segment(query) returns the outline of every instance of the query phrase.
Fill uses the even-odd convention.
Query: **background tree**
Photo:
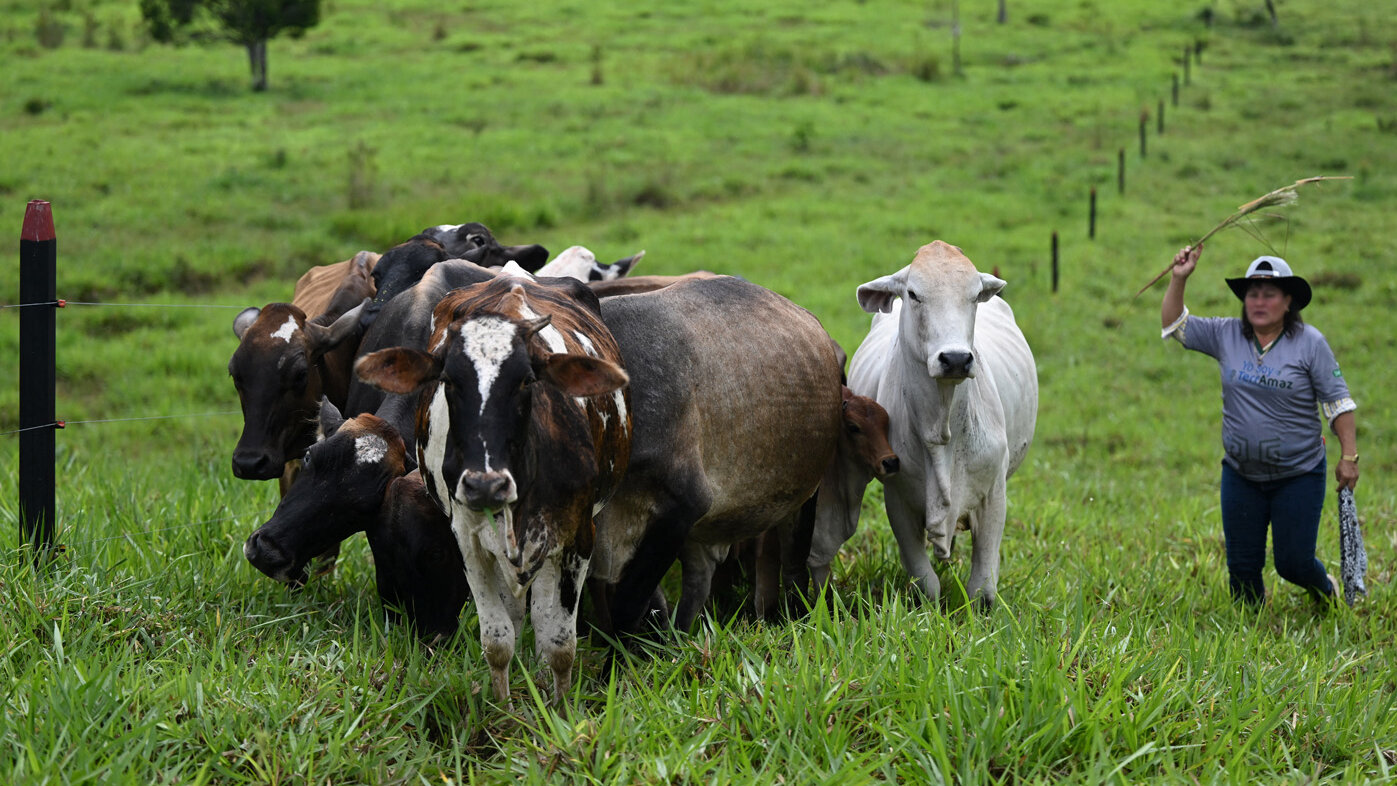
[[[248,53],[255,92],[267,89],[267,42],[282,33],[297,38],[320,21],[320,0],[140,0],[141,14],[153,38],[158,42],[180,44],[189,41],[199,42],[225,40],[245,47]]]

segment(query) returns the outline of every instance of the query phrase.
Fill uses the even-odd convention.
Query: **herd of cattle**
[[[389,251],[313,269],[298,281],[292,302],[244,310],[233,321],[239,343],[229,366],[245,419],[231,464],[237,478],[281,481],[282,498],[274,514],[245,541],[245,558],[272,579],[296,586],[333,565],[342,540],[366,532],[381,598],[425,637],[453,633],[466,602],[474,604],[496,699],[509,700],[508,668],[527,608],[538,654],[554,673],[554,702],[569,690],[583,595],[590,601],[590,626],[622,640],[656,619],[686,630],[703,610],[720,565],[737,560],[751,567],[754,611],[770,617],[791,597],[806,602],[827,587],[835,554],[855,531],[865,487],[875,477],[884,483],[888,518],[912,581],[933,599],[941,585],[926,548],[945,561],[957,529],[969,529],[973,540],[968,596],[986,606],[995,600],[1007,481],[1029,448],[1037,415],[1037,380],[1033,357],[1000,291],[1006,282],[977,270],[958,248],[936,240],[920,249],[908,267],[857,287],[858,304],[874,315],[869,333],[844,370],[844,354],[813,315],[784,297],[743,279],[700,272],[679,276],[627,276],[644,252],[608,265],[576,245],[551,260],[542,246],[501,246],[484,225],[433,226]],[[677,560],[682,570],[681,594],[672,615],[660,581]]]

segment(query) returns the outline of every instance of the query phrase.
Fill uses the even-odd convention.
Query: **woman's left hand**
[[[1356,462],[1341,459],[1335,467],[1335,476],[1339,489],[1346,488],[1353,489],[1357,482],[1359,475],[1359,470]]]

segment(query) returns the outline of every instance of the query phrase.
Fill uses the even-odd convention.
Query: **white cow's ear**
[[[250,307],[239,312],[234,321],[233,326],[233,330],[236,337],[240,340],[248,329],[256,320],[260,314],[260,309],[256,307]]]
[[[979,303],[983,303],[1002,291],[1007,282],[990,274],[980,273],[982,289],[976,300]]]
[[[907,269],[905,268],[897,273],[881,277],[861,285],[857,288],[857,298],[862,309],[868,313],[881,312],[887,313],[891,311],[894,300],[904,294],[906,287],[905,281]]]

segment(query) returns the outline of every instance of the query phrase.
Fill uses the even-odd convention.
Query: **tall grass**
[[[1245,4],[1214,6],[1211,25],[1195,10],[1157,3],[1043,2],[995,25],[991,5],[961,7],[962,78],[949,74],[949,3],[472,4],[342,1],[303,40],[272,42],[270,91],[250,93],[241,50],[147,47],[126,4],[13,5],[0,18],[0,64],[14,88],[0,96],[0,223],[18,227],[28,198],[51,199],[59,236],[59,297],[200,308],[73,306],[59,313],[59,417],[78,422],[59,433],[59,561],[37,572],[17,544],[16,440],[0,441],[0,525],[12,534],[0,561],[0,778],[16,783],[553,782],[1385,782],[1397,766],[1393,646],[1394,389],[1386,315],[1397,302],[1390,210],[1397,193],[1392,19],[1380,3],[1285,2],[1277,30]],[[428,648],[382,618],[364,539],[350,540],[335,572],[296,593],[272,584],[244,562],[240,544],[277,504],[273,486],[233,480],[227,462],[241,422],[226,370],[234,308],[286,299],[301,270],[395,243],[429,224],[481,219],[508,243],[585,244],[606,260],[646,249],[643,273],[704,269],[740,274],[805,304],[850,352],[869,324],[851,296],[857,284],[905,266],[919,245],[941,237],[1011,282],[1005,292],[1037,356],[1042,396],[1035,445],[1011,486],[999,607],[981,616],[921,603],[906,582],[874,488],[859,530],[836,564],[834,604],[794,623],[761,624],[723,603],[699,632],[667,641],[610,674],[600,644],[584,643],[568,715],[551,713],[538,698],[549,682],[525,632],[511,709],[493,706],[470,609],[457,638]],[[1211,238],[1189,296],[1194,313],[1233,314],[1238,306],[1220,280],[1273,247],[1316,285],[1306,319],[1330,336],[1358,402],[1371,597],[1357,608],[1322,611],[1268,570],[1271,604],[1245,613],[1228,600],[1217,505],[1219,392],[1213,363],[1157,342],[1157,301],[1130,296],[1181,247],[1253,195],[1309,175],[1353,175],[1354,181],[1316,186],[1260,241],[1234,229]],[[1138,113],[1165,98],[1184,46],[1207,43],[1145,160],[1133,148]],[[0,368],[0,432],[18,428],[14,364]],[[17,317],[0,309],[0,356],[18,357]],[[1048,247],[1054,229],[1062,234],[1061,289],[1051,292]],[[1321,531],[1320,558],[1338,566],[1332,506]],[[1096,241],[1086,240],[1086,196],[1101,192]],[[35,39],[40,22],[68,30],[55,49]],[[1127,149],[1127,191],[1115,194],[1117,149]],[[17,293],[17,270],[0,269],[0,292]],[[965,577],[964,542],[945,575]]]

